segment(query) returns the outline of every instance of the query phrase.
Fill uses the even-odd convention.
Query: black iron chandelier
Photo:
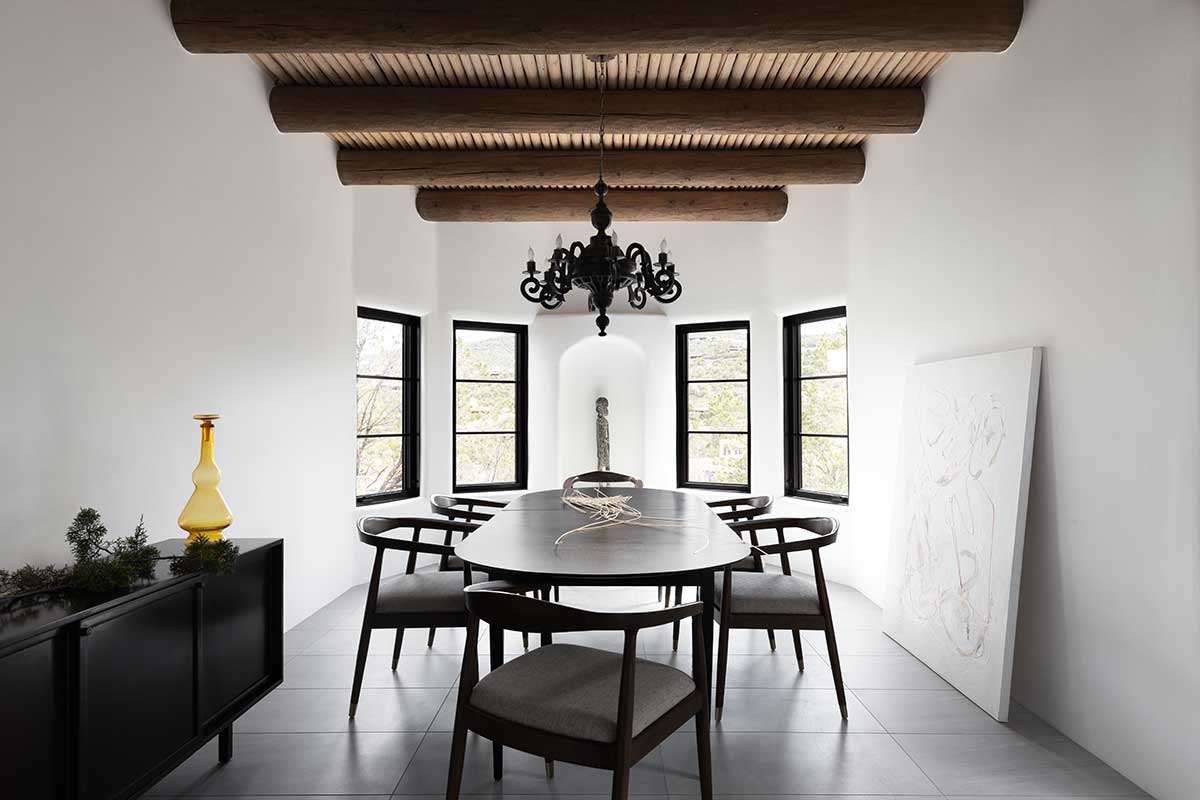
[[[666,239],[662,240],[656,261],[641,243],[631,243],[624,251],[619,245],[616,233],[607,233],[614,217],[604,201],[609,189],[603,178],[604,143],[605,139],[604,116],[605,63],[614,56],[603,55],[590,57],[595,64],[600,93],[599,158],[598,180],[594,186],[597,202],[590,215],[591,223],[597,232],[585,246],[580,240],[564,248],[561,233],[556,239],[553,253],[544,272],[538,273],[533,247],[528,250],[525,276],[520,285],[522,297],[547,309],[553,309],[563,304],[566,295],[573,287],[588,291],[588,311],[598,311],[596,321],[600,336],[605,336],[609,320],[607,312],[617,292],[626,289],[631,308],[644,309],[649,296],[663,303],[673,303],[683,291],[675,267],[670,260]]]

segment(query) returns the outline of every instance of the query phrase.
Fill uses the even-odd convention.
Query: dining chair
[[[611,471],[597,470],[567,477],[563,483],[563,490],[569,490],[575,487],[577,483],[597,483],[601,484],[622,483],[629,483],[635,488],[643,488],[643,482],[640,478]]]
[[[771,511],[774,499],[770,496],[751,496],[707,502],[707,506],[715,511],[719,519],[729,522],[743,521],[766,515]],[[753,548],[750,554],[732,566],[733,570],[763,572],[761,553]],[[678,651],[679,627],[677,623],[673,628],[672,651]],[[773,630],[768,629],[767,634],[771,652],[776,651],[776,642]],[[682,603],[682,586],[676,586],[675,605]],[[751,532],[752,546],[757,544]]]
[[[495,516],[495,512],[509,505],[505,502],[476,498],[445,495],[433,495],[431,499],[431,510],[436,514],[457,520],[482,524]],[[456,556],[452,555],[443,559],[441,570],[463,570],[463,562]],[[551,587],[555,602],[560,599],[559,586]],[[430,629],[428,646],[432,647],[435,637],[434,629]],[[528,649],[528,634],[523,634],[524,649]],[[476,508],[489,509],[489,511],[477,511]],[[450,544],[448,536],[446,543]]]
[[[476,522],[481,522],[489,520],[494,516],[494,512],[507,506],[506,502],[477,498],[437,494],[431,497],[430,501],[431,511],[436,514],[461,521]]]
[[[547,776],[552,778],[554,760],[613,771],[612,798],[627,800],[631,768],[683,725],[694,718],[702,799],[712,800],[708,686],[704,657],[693,658],[691,675],[665,664],[636,658],[638,631],[677,620],[691,619],[694,652],[703,653],[702,603],[638,612],[599,612],[546,602],[517,594],[528,589],[501,582],[475,584],[467,588],[468,638],[459,685],[446,796],[447,800],[457,800],[461,787],[468,730],[492,740],[493,776],[496,781],[503,777],[503,747],[509,747],[546,758]],[[622,654],[570,644],[551,644],[531,651],[480,677],[477,639],[481,619],[490,625],[544,634],[581,631],[620,631],[625,635]]]
[[[405,629],[429,627],[431,632],[439,627],[466,627],[467,613],[463,593],[467,573],[460,571],[416,569],[419,554],[437,555],[444,562],[454,552],[449,539],[456,533],[464,536],[476,530],[476,524],[451,520],[411,517],[364,517],[357,522],[359,540],[375,548],[375,556],[367,594],[350,699],[349,717],[355,717],[372,631],[378,629],[396,629],[391,666],[392,670],[397,669]],[[382,580],[384,557],[389,550],[407,552],[405,573]],[[443,542],[421,541],[422,532],[443,533]],[[410,539],[396,534],[411,531]]]
[[[819,550],[836,542],[839,525],[836,519],[822,518],[760,518],[731,524],[733,530],[757,537],[759,532],[775,530],[778,542],[757,544],[760,554],[780,556],[782,573],[725,571],[722,590],[717,596],[720,629],[718,643],[715,717],[720,722],[723,708],[729,633],[731,629],[791,629],[799,671],[805,670],[799,630],[824,630],[829,658],[842,718],[847,719],[847,704],[826,585]],[[803,551],[811,552],[814,572],[813,576],[792,574],[789,555]],[[805,538],[788,540],[786,531],[804,531]]]

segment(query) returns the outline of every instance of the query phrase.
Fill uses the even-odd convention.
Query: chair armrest
[[[801,530],[810,535],[802,539],[764,544],[756,544],[756,549],[762,554],[778,554],[814,550],[834,543],[837,539],[839,524],[837,520],[823,517],[807,518],[772,518],[768,517],[730,523],[730,528],[738,533],[749,532],[753,535],[761,531],[775,530],[782,540],[784,530],[793,529]]]
[[[710,508],[716,509],[719,508],[735,508],[739,505],[747,504],[747,498],[734,498],[730,499],[707,502],[706,505]]]

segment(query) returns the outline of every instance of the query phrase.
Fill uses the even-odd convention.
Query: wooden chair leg
[[[467,733],[466,727],[460,716],[456,714],[451,746],[451,751],[446,796],[446,800],[458,800],[460,792],[465,758],[465,752]]]
[[[349,718],[354,719],[359,699],[371,634],[371,628],[365,620],[360,636],[360,640],[357,655],[349,708]]]
[[[661,602],[663,598],[664,586],[657,586],[657,602]]]
[[[728,652],[729,626],[723,618],[718,637],[717,673],[715,712],[715,722],[720,723],[722,716],[726,677],[726,672]]]
[[[837,697],[843,719],[848,719],[847,703],[837,647],[833,627],[831,621],[827,619],[825,629],[826,640],[829,660],[833,675]]]
[[[495,781],[500,781],[503,776],[503,748],[498,742],[492,742],[493,777]]]
[[[540,643],[542,647],[553,643],[552,633],[546,632],[541,634],[540,635]],[[538,592],[539,597],[546,602],[550,602],[551,595],[552,591],[551,588],[546,588]]]
[[[400,656],[402,647],[404,632],[404,628],[397,628],[396,630],[391,665],[392,671],[396,671],[398,664],[398,660]]]
[[[553,597],[555,602],[561,602],[560,597],[560,591],[559,586],[555,585],[553,588]]]
[[[802,640],[798,630],[792,630],[792,634],[795,653],[799,671],[804,672],[804,660],[802,648]]]
[[[677,652],[680,630],[680,623],[678,620],[673,623],[672,634],[673,632],[672,651]],[[682,600],[683,586],[677,586],[675,592],[675,606],[682,605]]]
[[[629,796],[629,775],[630,771],[628,766],[620,766],[613,772],[612,797],[613,800],[628,800]]]
[[[695,720],[699,776],[701,788],[701,800],[712,800],[712,778],[709,712],[707,701],[704,708],[696,715]]]
[[[543,761],[545,761],[545,770],[547,779],[554,779],[554,760],[547,758]]]
[[[773,630],[768,629],[767,634],[770,646],[770,651],[775,652],[776,650],[776,645],[775,634]]]
[[[437,628],[431,627],[429,630],[427,644],[427,648],[432,648],[434,643]]]

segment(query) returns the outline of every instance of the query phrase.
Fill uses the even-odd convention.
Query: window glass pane
[[[516,434],[487,435],[475,434],[459,434],[456,438],[456,457],[455,472],[457,483],[463,485],[501,483],[512,483],[516,481]]]
[[[396,434],[403,433],[403,383],[399,381],[360,378],[357,382],[358,389],[357,408],[357,431],[358,435]]]
[[[745,328],[736,330],[691,332],[687,334],[687,352],[688,356],[687,375],[689,380],[740,379],[747,379],[748,351],[748,332]]]
[[[460,329],[455,332],[456,362],[456,377],[460,379],[483,380],[515,380],[516,366],[516,335],[512,332]]]
[[[803,490],[814,491],[843,495],[848,495],[848,440],[840,438],[802,437],[801,448],[802,454],[801,477]]]
[[[398,323],[359,318],[358,323],[357,352],[357,373],[361,375],[377,375],[395,377],[402,377],[404,325]]]
[[[356,492],[358,496],[391,492],[400,492],[403,488],[402,458],[403,438],[394,438],[358,439],[357,473]]]
[[[838,434],[845,435],[847,431],[847,378],[833,378],[801,381],[801,433]]]
[[[688,430],[715,431],[746,431],[748,427],[748,391],[747,384],[743,382],[735,383],[707,383],[689,384],[688,389]]]
[[[845,374],[847,370],[846,317],[806,323],[800,325],[800,356],[802,376],[837,374]]]
[[[688,434],[688,474],[687,478],[688,482],[743,484],[748,483],[749,461],[748,437],[744,434]]]
[[[456,388],[456,428],[457,432],[478,431],[516,431],[516,385],[509,383],[457,383]]]

